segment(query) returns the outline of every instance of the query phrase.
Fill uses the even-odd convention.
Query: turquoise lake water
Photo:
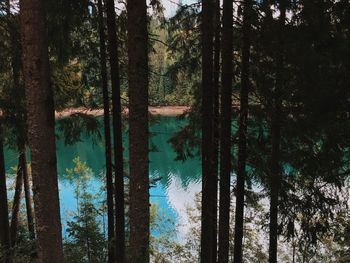
[[[176,223],[180,232],[186,232],[186,228],[187,216],[185,211],[187,206],[193,206],[195,193],[199,192],[201,188],[201,167],[199,158],[184,161],[175,161],[176,155],[168,141],[176,131],[178,131],[185,122],[173,117],[159,117],[156,122],[150,126],[150,130],[153,135],[150,142],[156,147],[156,151],[152,151],[149,155],[150,161],[150,171],[149,173],[151,178],[161,178],[154,187],[150,188],[151,203],[156,203],[163,213],[172,218]],[[72,181],[65,179],[66,170],[74,167],[73,159],[78,157],[92,169],[93,176],[88,183],[88,191],[91,193],[102,193],[100,199],[95,202],[104,202],[104,195],[102,190],[104,183],[103,176],[105,169],[104,144],[104,140],[95,136],[83,134],[81,140],[71,145],[66,145],[62,138],[57,140],[57,160],[59,180],[61,213],[63,229],[65,234],[66,222],[72,218],[72,213],[76,212],[77,208],[77,203],[74,192],[75,185]],[[13,173],[12,167],[17,166],[17,153],[12,150],[5,150],[5,156],[6,168],[8,173]],[[125,151],[124,155],[126,162],[128,158],[128,142],[127,133],[124,133],[123,140]],[[100,132],[103,136],[103,131],[101,128]]]

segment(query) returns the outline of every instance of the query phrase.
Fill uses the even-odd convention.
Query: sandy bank
[[[160,106],[154,107],[156,106],[150,106],[148,109],[150,113],[150,114],[154,115],[169,116],[177,116],[182,114],[186,111],[191,107],[185,106]],[[56,110],[55,114],[56,118],[61,118],[68,117],[73,114],[78,113],[79,113],[96,116],[102,116],[103,114],[103,109],[97,109],[77,108],[73,108],[69,109],[66,109],[62,111],[57,112]],[[127,108],[124,112],[126,115],[128,112]]]

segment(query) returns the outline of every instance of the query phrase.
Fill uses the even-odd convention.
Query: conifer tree
[[[8,215],[9,217],[8,211],[7,190],[6,177],[5,164],[4,155],[3,142],[2,119],[0,119],[0,194],[0,240],[1,246],[4,250],[6,254],[8,252],[7,251],[10,247],[10,235],[9,222]],[[2,261],[2,263],[7,263],[9,262],[9,258],[8,258],[5,253],[5,256]]]
[[[12,207],[11,223],[10,228],[11,248],[14,248],[16,244],[17,240],[17,236],[18,228],[20,218],[20,208],[22,196],[23,188],[23,170],[22,163],[21,158],[22,160],[22,155],[20,152],[18,159],[17,171],[16,175],[15,186],[15,190]]]
[[[221,46],[222,60],[222,80],[221,97],[220,128],[221,132],[220,137],[220,194],[219,229],[219,246],[218,259],[220,263],[228,262],[229,251],[230,213],[230,202],[231,198],[230,189],[231,167],[231,123],[232,99],[233,69],[233,3],[229,0],[224,0],[223,5],[223,13],[222,42]]]
[[[148,153],[149,149],[148,110],[148,42],[147,19],[147,8],[145,0],[127,0],[127,29],[128,35],[127,39],[128,55],[128,78],[129,100],[129,155],[130,177],[130,206],[129,210],[130,218],[130,243],[129,262],[134,263],[149,263],[150,212],[149,207],[149,162]]]
[[[213,169],[214,160],[213,147],[214,146],[213,141],[214,136],[213,129],[214,114],[213,85],[214,84],[213,77],[214,31],[215,3],[213,0],[203,0],[202,5],[201,37],[202,43],[202,75],[201,98],[201,119],[202,141],[201,145],[202,163],[202,197],[201,228],[201,247],[200,262],[212,262],[215,257],[213,254],[213,245],[214,247],[216,233],[214,233],[216,228],[214,223],[216,215],[214,215],[215,208],[212,208],[218,204],[214,203],[216,199],[215,192],[217,182],[214,176]]]
[[[108,262],[115,262],[114,248],[113,244],[114,240],[114,211],[113,192],[112,165],[111,143],[110,120],[110,110],[108,88],[106,52],[105,35],[104,16],[102,0],[98,0],[97,3],[98,13],[99,33],[100,55],[101,81],[102,91],[103,97],[104,119],[105,152],[106,164],[106,180],[107,198],[108,232]]]
[[[59,263],[63,262],[62,235],[61,230],[60,213],[56,161],[55,126],[53,94],[50,83],[49,70],[49,63],[46,24],[46,14],[43,1],[39,0],[20,0],[20,12],[23,58],[23,72],[25,85],[28,131],[28,139],[31,155],[32,173],[35,213],[35,218],[37,229],[37,246],[38,262],[42,263],[46,262]]]
[[[235,225],[234,263],[242,263],[243,246],[242,248],[243,240],[244,219],[245,191],[246,172],[247,150],[247,139],[248,99],[250,84],[249,72],[250,64],[250,38],[252,10],[252,0],[245,0],[243,4],[243,13],[242,52],[241,79],[240,102],[239,124],[238,133],[238,158],[237,173],[236,196]]]
[[[34,214],[32,206],[31,189],[30,184],[30,180],[28,171],[27,158],[26,149],[26,145],[22,143],[20,161],[20,165],[22,169],[23,176],[24,192],[26,207],[27,222],[28,226],[29,236],[33,241],[35,239],[34,218]]]
[[[281,148],[281,122],[282,100],[282,92],[284,80],[283,79],[283,65],[284,39],[283,35],[284,31],[286,16],[286,0],[280,0],[278,4],[280,13],[278,24],[278,41],[279,45],[276,56],[276,79],[274,89],[272,93],[273,95],[273,101],[270,127],[271,139],[271,148],[270,185],[270,211],[269,234],[269,263],[277,263],[278,230],[278,212],[279,196],[281,185],[282,168],[280,162]]]
[[[108,39],[110,72],[112,87],[112,104],[113,120],[114,158],[115,190],[115,221],[116,225],[115,232],[116,254],[116,262],[121,263],[125,262],[125,223],[124,200],[124,175],[122,129],[121,95],[121,88],[119,72],[119,66],[118,43],[116,23],[115,5],[113,0],[106,0],[105,3],[107,14],[107,19]]]

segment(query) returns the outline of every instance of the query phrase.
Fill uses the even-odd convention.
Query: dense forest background
[[[350,2],[346,0],[250,0],[232,1],[205,0],[184,4],[176,1],[176,12],[170,15],[164,11],[165,2],[138,0],[117,1],[111,0],[46,0],[0,0],[0,239],[1,245],[0,262],[80,263],[213,262],[225,263],[292,262],[350,262],[350,228],[349,191],[350,157]],[[179,162],[194,158],[201,159],[201,192],[196,195],[195,207],[187,207],[189,234],[179,240],[175,223],[150,202],[149,189],[162,179],[149,177],[149,154],[158,147],[149,142],[153,136],[148,127],[158,120],[149,113],[148,106],[187,106],[180,119],[185,121],[169,141],[175,151]],[[101,180],[104,186],[100,193],[104,202],[99,207],[94,201],[97,197],[87,192],[87,182],[91,176],[89,165],[78,158],[72,160],[74,168],[67,170],[66,175],[76,186],[75,195],[78,205],[75,215],[68,223],[68,238],[62,238],[56,156],[56,138],[62,136],[66,144],[76,143],[86,132],[104,143],[105,170]],[[4,149],[14,149],[18,154],[18,163],[11,174],[5,170]],[[103,118],[98,118],[86,110],[103,109]],[[128,156],[123,143],[123,131],[128,134]],[[55,119],[55,112],[65,111],[69,113],[65,118]],[[101,214],[107,217],[106,227],[101,227]]]

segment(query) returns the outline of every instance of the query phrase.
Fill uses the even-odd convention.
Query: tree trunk
[[[46,32],[46,15],[43,1],[37,0],[20,0],[20,11],[23,55],[23,68],[27,111],[28,139],[31,153],[32,175],[35,212],[35,218],[37,233],[37,251],[39,263],[63,263],[62,239],[58,186],[56,156],[55,129],[53,93],[50,85],[48,47]]]
[[[22,89],[22,86],[20,86],[20,60],[21,58],[19,53],[21,49],[19,39],[18,32],[15,24],[9,24],[10,32],[10,41],[12,49],[11,59],[11,63],[13,86],[14,90]],[[27,166],[23,166],[23,158],[25,158],[21,152],[22,150],[20,144],[18,149],[20,153],[19,158],[18,169],[21,169],[21,181],[26,182],[25,179],[26,174],[24,174],[24,167],[26,170]],[[15,238],[16,236],[18,220],[18,215],[19,211],[16,211],[17,215],[12,215],[12,222],[15,223],[15,226],[11,227],[11,231],[15,231],[10,235]],[[22,126],[24,122],[24,118],[19,113],[20,118],[17,119],[17,128],[20,135],[21,136],[20,130],[24,128],[20,126]],[[9,18],[9,23],[13,23],[11,17],[11,7],[10,2],[11,1],[7,0],[7,14]],[[28,222],[30,236],[34,238],[31,231],[31,227],[29,221]],[[22,185],[16,185],[16,190],[18,186],[22,192]],[[18,202],[21,202],[19,194],[19,200],[15,200]],[[26,197],[27,202],[27,193],[30,193],[25,191]],[[32,213],[32,211],[27,211],[27,213]],[[17,240],[12,240],[13,244]],[[14,203],[14,209],[17,204]],[[31,214],[31,219],[33,218],[33,214]],[[25,190],[26,190],[26,184],[24,186]],[[16,179],[19,179],[18,174]],[[30,220],[29,216],[27,220]]]
[[[239,137],[238,154],[238,168],[237,173],[236,196],[235,226],[234,245],[234,263],[242,263],[243,247],[242,249],[244,230],[244,210],[245,188],[246,167],[247,151],[247,128],[248,108],[249,82],[249,72],[250,50],[250,36],[252,5],[252,0],[245,0],[243,4],[243,27],[242,60],[241,79],[240,102],[240,110],[238,136]]]
[[[113,191],[112,162],[111,147],[110,115],[110,110],[108,88],[106,57],[105,31],[104,24],[103,11],[103,7],[102,0],[97,0],[98,10],[99,33],[100,51],[101,77],[102,92],[103,94],[104,120],[105,151],[106,165],[106,178],[107,200],[108,239],[108,263],[114,263],[115,261],[114,244],[113,246],[114,238],[114,214]]]
[[[149,223],[150,218],[149,203],[149,175],[148,142],[149,138],[148,121],[148,42],[147,19],[147,8],[145,0],[127,0],[127,11],[128,17],[127,21],[128,37],[128,57],[129,61],[128,66],[129,100],[129,145],[130,159],[129,163],[130,167],[130,263],[140,263],[149,262],[149,238],[150,234]]]
[[[14,90],[19,89],[20,79],[20,49],[21,51],[19,39],[18,32],[16,29],[16,25],[14,21],[11,17],[11,7],[10,0],[6,0],[6,9],[8,20],[8,25],[10,38],[11,54],[11,64],[12,76],[13,86]]]
[[[5,161],[4,158],[3,139],[2,124],[0,119],[0,238],[1,246],[5,251],[6,255],[10,246],[10,232],[8,216],[7,188],[6,181]],[[0,262],[2,263],[6,263],[10,262],[8,257],[4,257]]]
[[[281,94],[283,86],[282,72],[283,68],[283,50],[284,42],[283,35],[286,16],[286,0],[280,0],[279,3],[280,16],[278,29],[279,43],[276,56],[276,78],[275,89],[273,92],[273,105],[270,130],[272,143],[271,162],[270,173],[271,171],[270,186],[270,219],[269,226],[270,230],[269,235],[269,263],[277,263],[278,233],[278,203],[281,181],[280,152],[281,128],[281,109],[282,107]]]
[[[13,87],[14,90],[19,90],[20,86],[19,82],[20,78],[19,74],[20,70],[20,56],[19,51],[20,49],[15,24],[10,24],[14,22],[11,18],[11,5],[9,0],[6,2],[7,10],[7,14],[9,21],[10,43],[12,48],[11,57],[11,64]],[[19,154],[17,171],[14,200],[13,202],[11,222],[10,232],[11,238],[11,247],[15,247],[18,226],[19,216],[19,212],[22,192],[23,176],[23,169],[22,162],[23,156],[19,147]],[[18,122],[21,122],[21,119],[17,119]],[[17,127],[18,130],[20,130],[19,125]]]
[[[15,190],[14,194],[12,210],[11,221],[11,226],[10,230],[11,238],[11,247],[14,248],[16,244],[18,224],[20,214],[19,214],[22,195],[23,175],[22,158],[22,153],[19,154],[18,162],[16,179],[15,184]]]
[[[201,251],[200,255],[202,263],[213,262],[214,255],[213,255],[215,224],[214,206],[216,206],[215,201],[217,197],[215,196],[216,180],[213,174],[213,166],[214,162],[213,149],[213,130],[214,110],[213,106],[214,102],[213,95],[214,95],[213,88],[213,44],[214,28],[215,6],[214,0],[203,0],[202,3],[202,65],[202,108],[202,200],[201,233]]]
[[[233,10],[233,3],[229,0],[223,0],[223,17],[222,40],[222,78],[221,101],[221,114],[220,123],[221,127],[220,142],[220,176],[219,221],[219,242],[218,263],[228,263],[229,247],[229,236],[230,228],[229,224],[230,218],[230,188],[231,166],[231,119],[232,101],[233,61],[233,41],[232,37],[233,31],[233,20],[232,16]]]
[[[20,165],[22,169],[23,175],[24,189],[26,206],[27,218],[28,229],[30,237],[33,241],[35,239],[34,218],[32,204],[30,187],[30,183],[27,164],[26,151],[26,147],[24,144],[21,149],[22,152],[21,157]]]
[[[214,48],[214,58],[213,81],[213,143],[213,175],[215,182],[214,187],[213,194],[215,198],[212,213],[214,217],[213,222],[214,229],[213,230],[213,252],[212,251],[213,258],[213,262],[217,262],[217,228],[218,220],[217,216],[218,212],[218,202],[217,198],[218,194],[218,184],[219,148],[219,100],[219,96],[220,78],[219,80],[220,72],[220,36],[221,23],[220,16],[220,1],[216,0],[215,13],[215,25]]]
[[[108,38],[110,62],[112,89],[113,119],[114,156],[115,187],[116,223],[115,235],[116,239],[116,263],[122,263],[125,261],[125,227],[124,192],[124,178],[123,155],[122,127],[121,108],[119,66],[118,45],[116,22],[116,17],[114,0],[105,0],[107,11],[107,18]]]

